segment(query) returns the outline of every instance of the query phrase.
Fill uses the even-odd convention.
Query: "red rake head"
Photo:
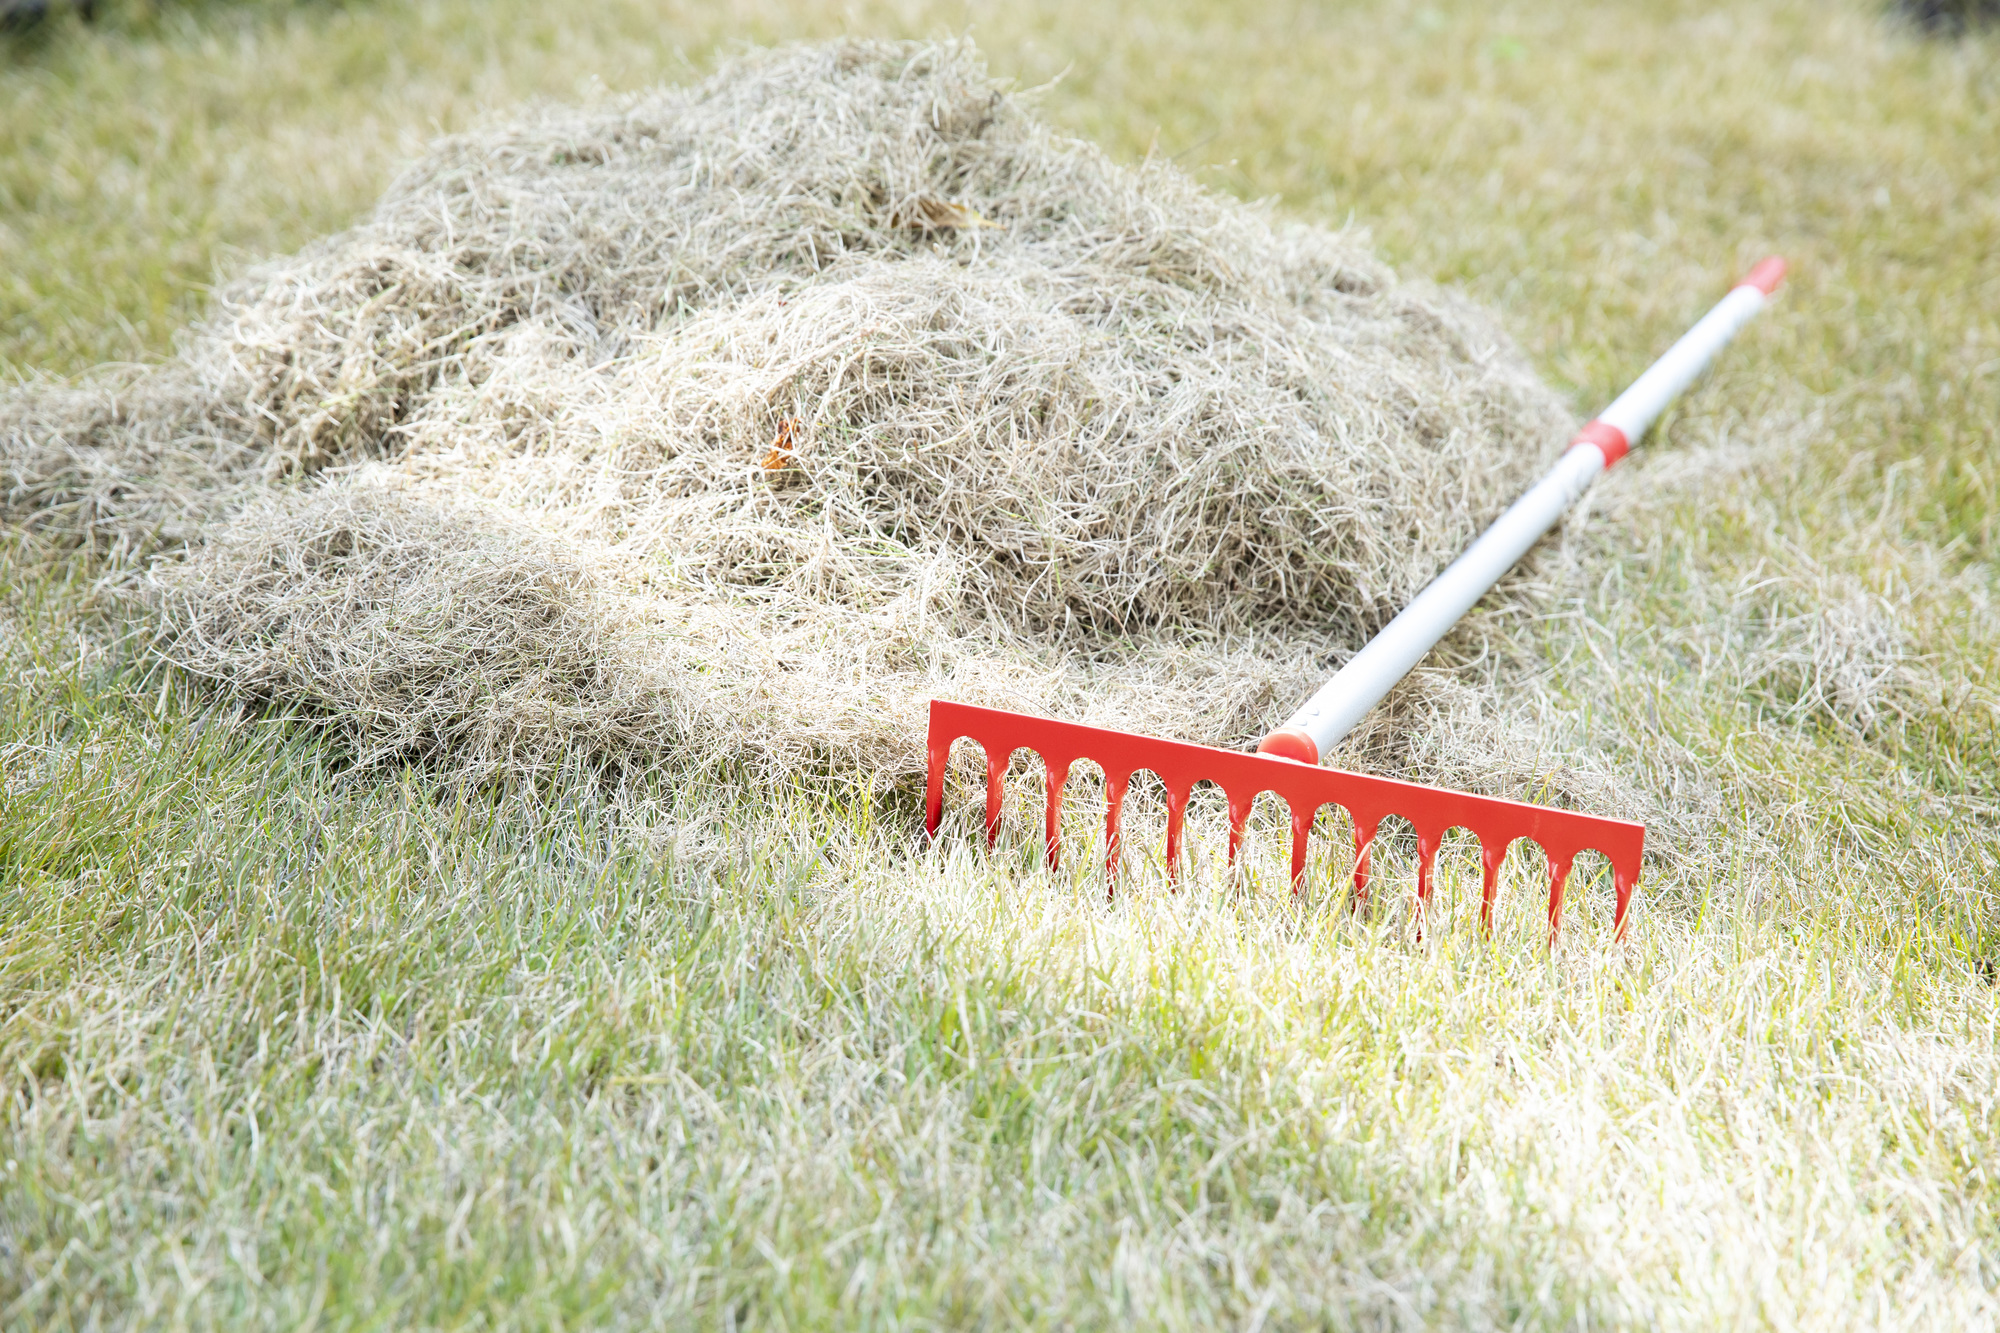
[[[1320,806],[1338,804],[1350,814],[1356,842],[1355,884],[1358,895],[1367,889],[1369,847],[1383,819],[1392,814],[1408,819],[1419,839],[1419,903],[1429,902],[1436,853],[1447,830],[1464,827],[1481,842],[1483,876],[1482,922],[1490,925],[1500,866],[1514,840],[1527,837],[1542,847],[1550,868],[1549,920],[1552,937],[1558,926],[1565,880],[1576,855],[1593,849],[1608,857],[1614,870],[1616,935],[1624,938],[1630,900],[1640,869],[1645,827],[1637,823],[1335,770],[1268,755],[1242,753],[934,699],[930,704],[926,828],[934,838],[942,818],[944,775],[952,743],[963,736],[985,749],[987,776],[986,827],[990,847],[999,827],[1003,776],[1016,749],[1034,750],[1046,764],[1046,856],[1051,870],[1059,863],[1061,795],[1072,765],[1085,757],[1099,764],[1105,777],[1107,872],[1115,877],[1119,858],[1121,806],[1130,780],[1140,770],[1151,770],[1164,783],[1168,804],[1167,863],[1170,875],[1178,859],[1187,803],[1196,781],[1211,780],[1226,793],[1230,817],[1229,859],[1234,862],[1255,796],[1268,790],[1288,803],[1292,825],[1291,875],[1295,893],[1304,876],[1308,835]]]

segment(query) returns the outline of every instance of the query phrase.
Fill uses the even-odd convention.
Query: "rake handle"
[[[1313,764],[1359,722],[1495,584],[1539,540],[1601,474],[1629,452],[1667,406],[1691,384],[1752,316],[1762,309],[1785,276],[1785,260],[1774,256],[1760,263],[1594,420],[1585,425],[1553,468],[1499,517],[1483,534],[1276,731],[1259,743],[1260,752]]]

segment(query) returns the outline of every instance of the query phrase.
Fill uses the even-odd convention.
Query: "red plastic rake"
[[[986,754],[986,833],[990,848],[999,828],[1003,778],[1016,749],[1037,751],[1046,766],[1046,858],[1051,870],[1059,864],[1061,798],[1072,764],[1085,757],[1097,763],[1105,777],[1107,874],[1116,878],[1122,803],[1133,774],[1148,769],[1164,783],[1168,805],[1166,862],[1171,875],[1177,864],[1187,804],[1196,781],[1213,781],[1226,794],[1230,821],[1229,859],[1234,862],[1254,799],[1260,792],[1273,792],[1289,806],[1293,835],[1291,874],[1295,893],[1304,876],[1308,835],[1321,805],[1340,805],[1350,814],[1356,846],[1354,878],[1357,896],[1367,891],[1370,846],[1383,819],[1392,813],[1410,821],[1419,842],[1419,905],[1428,905],[1436,853],[1447,830],[1464,827],[1481,843],[1483,878],[1481,921],[1489,926],[1501,863],[1515,840],[1526,838],[1542,846],[1550,870],[1549,917],[1552,938],[1559,925],[1564,885],[1575,856],[1595,849],[1612,862],[1616,897],[1614,932],[1623,939],[1643,854],[1642,824],[1320,767],[1318,757],[1349,731],[1644,432],[1769,298],[1785,275],[1782,258],[1765,259],[1597,418],[1583,427],[1555,467],[1515,503],[1252,755],[937,699],[930,702],[926,828],[934,838],[942,818],[944,778],[952,743],[961,737],[977,741]]]

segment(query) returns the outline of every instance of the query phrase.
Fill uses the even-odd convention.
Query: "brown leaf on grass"
[[[795,460],[797,447],[802,437],[802,424],[796,417],[785,417],[780,420],[776,437],[762,462],[762,467],[769,472],[776,472],[791,466]]]
[[[916,198],[899,208],[894,215],[895,225],[926,231],[952,229],[996,228],[1002,225],[986,218],[968,205],[926,196]]]

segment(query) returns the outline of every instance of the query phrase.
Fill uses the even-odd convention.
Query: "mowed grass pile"
[[[0,631],[0,1319],[14,1325],[1088,1324],[1993,1326],[2000,1047],[1996,1026],[1995,426],[2000,426],[2000,55],[1989,38],[1934,46],[1855,6],[1400,8],[1044,7],[582,6],[561,16],[505,2],[327,10],[48,44],[0,73],[0,349],[24,373],[163,354],[212,274],[350,222],[422,140],[524,96],[695,78],[727,40],[976,29],[995,69],[1054,87],[1047,114],[1126,157],[1174,156],[1209,183],[1336,224],[1352,213],[1403,275],[1465,281],[1587,412],[1766,248],[1798,262],[1788,294],[1543,562],[1541,614],[1489,613],[1457,652],[1493,642],[1544,664],[1526,689],[1555,757],[1589,754],[1683,810],[1648,870],[1635,944],[1610,948],[1596,885],[1553,958],[1540,949],[1531,866],[1520,866],[1491,943],[1468,920],[1476,876],[1459,848],[1439,890],[1448,912],[1420,945],[1397,909],[1350,915],[1330,862],[1294,903],[1266,858],[1233,883],[1206,866],[1175,896],[1142,864],[1107,907],[1078,810],[1076,872],[1044,875],[1024,834],[987,859],[965,837],[920,856],[906,801],[731,787],[608,791],[581,778],[469,794],[419,773],[359,772],[285,718],[248,716],[147,665],[96,565],[8,534]]]
[[[894,782],[921,774],[924,700],[938,694],[1228,745],[1263,735],[1311,685],[1310,662],[1353,651],[1544,467],[1574,423],[1487,315],[1424,284],[1401,284],[1351,236],[1265,217],[1159,159],[1134,170],[1050,129],[988,72],[972,44],[844,40],[759,50],[701,81],[587,109],[545,107],[432,147],[356,227],[261,267],[218,294],[176,358],[148,375],[110,366],[87,383],[0,396],[0,519],[132,559],[165,553],[147,583],[164,628],[163,657],[241,697],[314,710],[366,756],[515,779],[578,749],[641,771],[707,754],[781,778],[811,767]]]

